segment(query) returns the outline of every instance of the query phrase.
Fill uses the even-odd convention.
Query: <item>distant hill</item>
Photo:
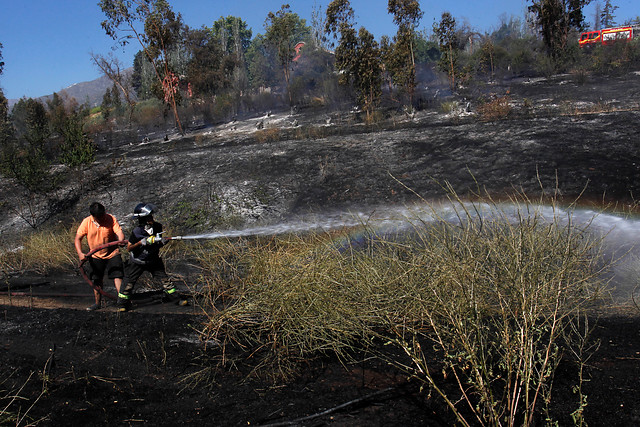
[[[113,85],[112,81],[106,77],[104,76],[91,81],[77,83],[57,92],[59,96],[65,94],[70,98],[75,98],[78,103],[82,104],[87,102],[91,108],[101,104],[105,91]],[[44,102],[52,97],[54,94],[49,94],[36,98]],[[10,108],[20,100],[18,99],[8,99],[9,107]],[[132,73],[133,68],[127,68],[124,72],[128,74]]]

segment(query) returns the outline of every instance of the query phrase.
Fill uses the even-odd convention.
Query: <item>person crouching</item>
[[[133,229],[126,246],[131,256],[126,269],[126,284],[121,292],[118,293],[118,311],[128,311],[131,307],[131,298],[135,285],[144,272],[149,272],[155,280],[161,281],[163,288],[163,302],[174,302],[182,306],[187,304],[187,300],[178,293],[174,284],[166,272],[165,266],[159,252],[164,245],[161,235],[163,231],[162,224],[154,220],[153,214],[156,209],[154,205],[146,203],[140,203],[134,209],[134,217],[138,219],[138,225]]]

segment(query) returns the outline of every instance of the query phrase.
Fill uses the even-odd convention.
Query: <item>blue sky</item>
[[[4,74],[0,76],[0,84],[7,98],[37,97],[57,92],[73,84],[98,78],[101,74],[92,63],[89,56],[90,52],[104,55],[110,52],[114,42],[105,34],[100,25],[104,17],[98,5],[98,0],[0,0],[0,41],[3,45],[2,53],[5,64]],[[247,22],[255,34],[264,32],[264,21],[270,11],[277,11],[286,0],[169,0],[174,11],[181,13],[186,24],[193,28],[208,26],[222,16],[238,16]],[[500,15],[523,17],[528,2],[524,0],[451,0],[447,1],[419,0],[424,14],[420,27],[430,29],[433,23],[445,11],[451,12],[457,21],[466,21],[475,29],[482,32],[497,28]],[[350,0],[359,25],[364,26],[378,38],[383,35],[393,35],[396,30],[387,11],[387,0]],[[310,23],[313,6],[320,6],[324,11],[330,0],[288,0],[292,10]],[[613,4],[619,6],[616,15],[619,21],[640,15],[638,0],[614,0]],[[112,52],[126,65],[130,66],[138,46],[132,46],[125,50],[119,49]],[[588,21],[593,21],[592,5],[586,12]]]

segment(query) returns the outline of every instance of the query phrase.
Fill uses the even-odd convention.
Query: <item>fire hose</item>
[[[94,253],[103,249],[115,246],[123,246],[127,244],[128,240],[119,240],[100,245],[96,247],[90,251],[86,254],[84,259],[80,262],[78,267],[84,279],[94,290],[98,292],[102,295],[113,300],[117,300],[117,297],[110,293],[106,292],[103,288],[96,285],[93,282],[88,276],[83,266],[83,265]],[[182,236],[176,236],[174,237],[162,238],[162,241],[165,242],[172,240],[182,240],[185,238]],[[156,236],[159,238],[161,233]]]
[[[89,277],[83,266],[86,261],[95,253],[100,250],[115,246],[123,246],[127,244],[128,240],[119,240],[100,245],[91,250],[85,254],[85,258],[78,264],[78,268],[83,278],[91,287],[93,289],[109,299],[117,300],[116,296],[106,291],[101,287],[97,286]],[[187,240],[193,238],[190,236],[175,236],[173,237],[168,237],[162,238],[163,243],[172,240]],[[0,292],[0,296],[4,294],[15,296],[34,296],[30,293],[12,292]],[[46,294],[46,296],[53,296],[50,294]],[[67,293],[61,296],[68,296]]]
[[[96,285],[93,282],[88,276],[83,266],[83,265],[94,253],[103,249],[115,246],[122,246],[127,244],[127,240],[119,240],[100,245],[91,250],[86,254],[84,259],[79,263],[78,267],[84,279],[94,290],[98,292],[102,295],[113,300],[117,300],[116,296],[103,290],[103,288]]]

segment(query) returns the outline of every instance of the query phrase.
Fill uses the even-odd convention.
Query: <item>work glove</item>
[[[163,241],[162,237],[158,234],[159,235],[153,235],[147,238],[142,239],[141,241],[143,246],[145,245],[158,243],[162,243]]]

